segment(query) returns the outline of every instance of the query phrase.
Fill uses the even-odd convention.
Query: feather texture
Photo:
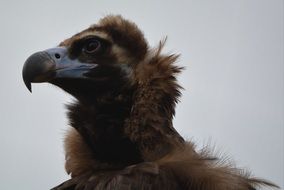
[[[177,82],[176,76],[184,69],[175,64],[179,56],[175,54],[163,54],[162,51],[167,39],[162,40],[156,48],[149,48],[143,34],[135,24],[119,16],[110,15],[101,20],[96,24],[64,41],[59,45],[68,49],[68,56],[89,64],[96,64],[97,66],[86,73],[82,79],[56,79],[53,83],[71,94],[76,98],[75,102],[67,106],[69,119],[71,127],[68,131],[65,140],[66,162],[66,172],[71,175],[71,179],[52,189],[54,190],[134,190],[138,189],[146,190],[253,190],[260,186],[265,185],[273,187],[278,187],[267,181],[252,177],[248,172],[238,169],[223,160],[218,158],[207,149],[197,151],[193,143],[185,141],[173,126],[172,120],[175,113],[175,107],[181,94],[181,87]],[[101,42],[100,50],[94,55],[84,53],[84,44],[90,39],[95,39],[97,43]]]

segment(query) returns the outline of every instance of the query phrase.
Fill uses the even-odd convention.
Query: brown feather
[[[119,88],[117,93],[109,93],[96,98],[96,105],[89,105],[81,101],[76,102],[68,107],[69,111],[70,125],[75,128],[68,131],[65,142],[66,160],[66,171],[71,175],[71,179],[54,188],[54,190],[80,190],[137,189],[148,190],[152,189],[219,190],[252,190],[259,186],[264,185],[278,187],[267,181],[251,177],[248,173],[233,167],[229,164],[210,155],[206,149],[200,152],[196,151],[193,143],[185,141],[173,127],[172,120],[175,113],[175,107],[179,97],[181,88],[177,82],[176,75],[181,72],[182,68],[175,65],[179,55],[161,53],[167,39],[160,42],[157,48],[149,49],[143,34],[134,23],[124,19],[120,16],[111,15],[101,19],[99,23],[77,34],[61,43],[62,46],[69,46],[84,35],[89,33],[100,34],[110,40],[119,51],[113,49],[109,54],[116,58],[118,64],[126,64],[129,71],[129,81]],[[96,118],[102,109],[116,110],[117,116],[103,115],[107,119]],[[114,157],[121,158],[119,154],[123,154],[122,161],[109,160],[104,157],[98,157],[99,154],[110,155]],[[124,63],[120,60],[125,60],[125,55],[130,59]],[[128,156],[132,158],[125,161]],[[107,112],[113,114],[112,110]],[[105,126],[100,126],[101,122]],[[113,130],[118,131],[113,134]]]

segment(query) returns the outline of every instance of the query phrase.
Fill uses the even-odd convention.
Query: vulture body
[[[169,55],[161,53],[165,41],[161,41],[155,49],[149,47],[142,33],[135,24],[119,16],[109,15],[87,29],[60,43],[58,47],[35,53],[28,58],[23,67],[23,78],[26,85],[31,91],[31,82],[48,82],[61,88],[76,98],[75,102],[68,106],[68,115],[71,127],[65,139],[66,163],[66,172],[71,175],[71,179],[54,188],[56,190],[159,190],[252,190],[261,185],[275,186],[266,181],[250,177],[248,173],[233,167],[214,157],[210,156],[207,150],[196,152],[193,143],[185,141],[172,126],[172,119],[175,113],[175,106],[180,95],[180,87],[176,80],[176,75],[183,69],[175,65],[178,56],[173,54]]]

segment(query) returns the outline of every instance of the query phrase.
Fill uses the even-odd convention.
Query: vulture
[[[175,64],[179,56],[175,54],[163,54],[162,50],[166,40],[161,40],[156,47],[149,47],[141,31],[136,24],[118,15],[107,15],[97,23],[67,39],[61,42],[57,47],[38,52],[31,55],[24,64],[22,74],[25,85],[31,92],[31,83],[48,82],[62,89],[74,97],[74,101],[67,106],[69,123],[71,127],[67,131],[64,143],[66,160],[65,165],[66,171],[72,178],[53,188],[53,190],[254,190],[263,186],[278,187],[271,182],[251,176],[248,172],[234,167],[232,163],[227,163],[225,159],[218,158],[205,149],[196,150],[194,143],[186,140],[174,129],[172,120],[175,113],[175,107],[180,95],[181,86],[177,82],[176,76],[183,69]]]

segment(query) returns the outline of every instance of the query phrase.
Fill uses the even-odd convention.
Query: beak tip
[[[24,71],[24,69],[22,75],[25,86],[27,87],[30,92],[32,92],[31,85],[31,80],[29,80]]]
[[[30,84],[30,88],[29,86],[28,89],[30,92],[31,93],[32,93],[32,89]]]
[[[32,94],[32,89],[31,82],[30,82],[26,80],[24,80],[25,85]]]

